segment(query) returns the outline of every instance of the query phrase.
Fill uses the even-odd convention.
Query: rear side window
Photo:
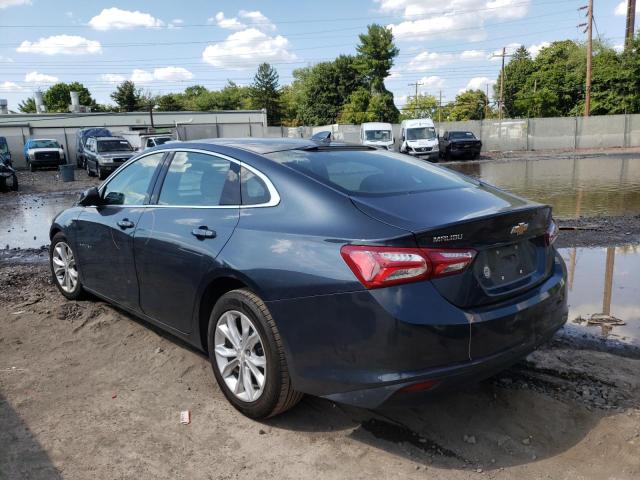
[[[464,178],[453,172],[407,156],[379,150],[356,150],[336,149],[334,150],[293,150],[270,153],[266,155],[276,161],[315,178],[332,187],[351,195],[387,195],[454,188],[468,186],[474,180]]]
[[[206,206],[239,205],[239,173],[237,165],[225,159],[216,156],[193,152],[184,152],[176,151],[163,183],[158,201],[158,205],[189,206]]]
[[[105,205],[143,205],[148,198],[151,180],[155,171],[162,159],[164,153],[162,152],[140,158],[118,172],[107,184],[102,193]]]
[[[242,166],[241,175],[241,191],[242,205],[258,205],[268,203],[270,200],[270,193],[265,183],[258,176],[248,169]]]

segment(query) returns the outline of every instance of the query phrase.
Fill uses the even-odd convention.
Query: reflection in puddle
[[[581,158],[538,159],[458,163],[447,165],[447,167],[460,172],[480,179],[521,196],[543,203],[552,204],[554,211],[554,215],[559,218],[575,218],[581,216],[611,216],[640,213],[640,158],[600,156],[601,157]]]
[[[49,245],[49,230],[52,220],[58,213],[72,205],[76,200],[78,195],[74,193],[53,196],[21,195],[9,201],[0,203],[0,248],[6,248],[7,244],[11,248],[38,248],[43,245]]]
[[[569,333],[582,334],[586,333],[605,339],[615,340],[640,347],[640,245],[632,246],[597,248],[569,248],[559,250],[567,265],[568,278],[569,321],[566,328]]]

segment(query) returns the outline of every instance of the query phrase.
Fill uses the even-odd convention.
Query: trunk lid
[[[419,246],[430,248],[473,248],[478,252],[471,266],[461,274],[431,280],[442,296],[452,303],[462,308],[470,308],[498,302],[533,287],[546,279],[551,271],[553,260],[552,248],[546,246],[544,237],[551,218],[551,210],[549,206],[534,203],[482,183],[462,187],[398,195],[371,197],[352,197],[352,201],[361,211],[381,221],[412,232]]]

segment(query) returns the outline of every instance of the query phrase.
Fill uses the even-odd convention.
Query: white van
[[[439,148],[438,139],[434,123],[429,117],[424,119],[417,119],[405,120],[401,122],[400,145],[400,152],[414,156],[431,160],[437,161],[439,154]]]
[[[360,138],[362,145],[387,148],[388,150],[392,150],[394,141],[391,123],[372,122],[361,124]]]

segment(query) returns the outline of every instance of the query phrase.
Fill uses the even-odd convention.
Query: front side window
[[[154,174],[163,157],[164,152],[159,152],[154,154],[145,156],[135,161],[116,174],[107,184],[102,193],[103,203],[106,205],[141,205],[145,204],[149,197],[150,184]]]
[[[225,159],[212,155],[195,152],[184,152],[176,151],[163,183],[158,201],[158,205],[189,206],[211,206],[240,205],[239,166]]]

